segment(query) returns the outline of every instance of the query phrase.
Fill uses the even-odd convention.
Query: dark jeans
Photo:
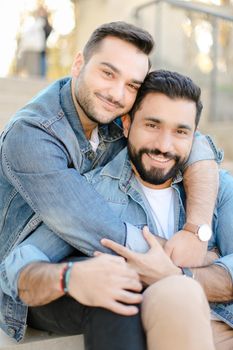
[[[85,350],[146,350],[146,340],[141,321],[140,313],[134,316],[122,316],[103,308],[89,307],[81,304],[69,296],[64,296],[46,305],[37,307],[29,307],[27,323],[31,327],[42,330],[49,331],[62,335],[71,335],[84,334]],[[76,251],[76,256],[73,255],[65,259],[65,261],[80,261],[89,259],[80,252]]]
[[[69,296],[65,296],[46,305],[38,307],[30,307],[28,314],[28,325],[34,328],[53,332],[58,334],[67,335],[84,334],[85,350],[146,350],[146,344],[145,335],[142,327],[140,314],[133,316],[122,316],[114,313],[103,308],[89,307],[82,305]]]

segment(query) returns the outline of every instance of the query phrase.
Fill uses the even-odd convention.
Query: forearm
[[[88,182],[80,173],[78,169],[70,166],[71,161],[67,155],[67,150],[64,144],[43,130],[33,125],[18,124],[11,131],[5,138],[2,150],[2,165],[4,174],[10,182],[25,200],[30,207],[38,214],[45,225],[61,238],[73,246],[87,255],[91,256],[95,250],[100,250],[104,248],[99,244],[101,238],[107,237],[116,239],[119,243],[124,244],[126,240],[126,229],[125,224],[109,206],[107,202]],[[22,155],[24,157],[15,157],[15,148]],[[22,138],[24,142],[17,142]],[[37,146],[32,148],[32,144]]]
[[[219,179],[218,172],[218,166],[215,161],[211,160],[204,160],[195,163],[191,165],[185,170],[184,177],[184,184],[186,195],[187,200],[186,207],[186,221],[195,224],[200,224],[204,223],[211,224],[214,207],[217,195]]]
[[[65,264],[34,263],[33,263],[29,265],[23,269],[19,276],[18,283],[18,291],[20,299],[26,304],[30,306],[35,306],[44,305],[62,296],[63,292],[61,291],[60,282],[60,275],[65,265]]]
[[[230,275],[227,270],[217,265],[213,264],[205,267],[196,268],[192,269],[194,273],[195,278],[202,286],[209,302],[224,302],[228,301],[233,300],[233,291],[232,280]]]

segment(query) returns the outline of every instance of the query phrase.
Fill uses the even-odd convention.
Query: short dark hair
[[[148,56],[150,54],[154,46],[154,41],[152,36],[146,31],[140,28],[128,23],[122,21],[113,22],[104,24],[97,28],[92,34],[86,44],[83,51],[85,62],[89,60],[93,53],[97,51],[103,39],[107,37],[107,36],[111,36],[116,37],[122,40],[132,44]]]
[[[201,100],[201,91],[200,87],[195,84],[189,77],[182,75],[176,72],[172,72],[167,70],[157,70],[148,74],[140,88],[138,92],[136,100],[134,104],[130,113],[132,120],[137,110],[140,108],[140,107],[143,100],[147,94],[152,93],[161,93],[167,96],[172,99],[180,98],[188,100],[195,102],[196,106],[196,111],[195,126],[197,127],[200,119],[201,113],[203,106]]]

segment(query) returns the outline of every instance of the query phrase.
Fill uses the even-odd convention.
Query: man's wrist
[[[74,263],[72,262],[68,262],[63,268],[60,272],[60,289],[63,294],[68,294],[69,292],[69,286],[71,271],[72,268]]]
[[[182,268],[178,266],[175,265],[175,268],[173,272],[174,275],[182,275],[183,273],[182,272]]]
[[[200,241],[204,242],[208,242],[212,235],[212,231],[210,226],[208,224],[204,224],[198,225],[188,222],[186,222],[183,227],[183,230],[188,231],[192,233],[198,237]]]
[[[181,267],[182,274],[187,277],[194,279],[194,272],[189,268],[187,268]]]

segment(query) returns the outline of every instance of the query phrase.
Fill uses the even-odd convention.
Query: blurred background
[[[152,64],[154,69],[164,68],[178,71],[192,77],[202,88],[204,108],[200,130],[213,136],[219,147],[224,148],[226,161],[231,166],[233,159],[233,148],[231,139],[233,132],[233,0],[207,0],[197,1],[163,0],[148,1],[144,0],[17,0],[1,0],[0,25],[0,45],[1,49],[0,62],[0,129],[13,113],[20,107],[34,94],[55,79],[69,74],[71,65],[76,52],[82,49],[91,32],[99,25],[103,23],[118,20],[124,20],[140,26],[150,31],[156,41],[156,48],[152,56]]]

